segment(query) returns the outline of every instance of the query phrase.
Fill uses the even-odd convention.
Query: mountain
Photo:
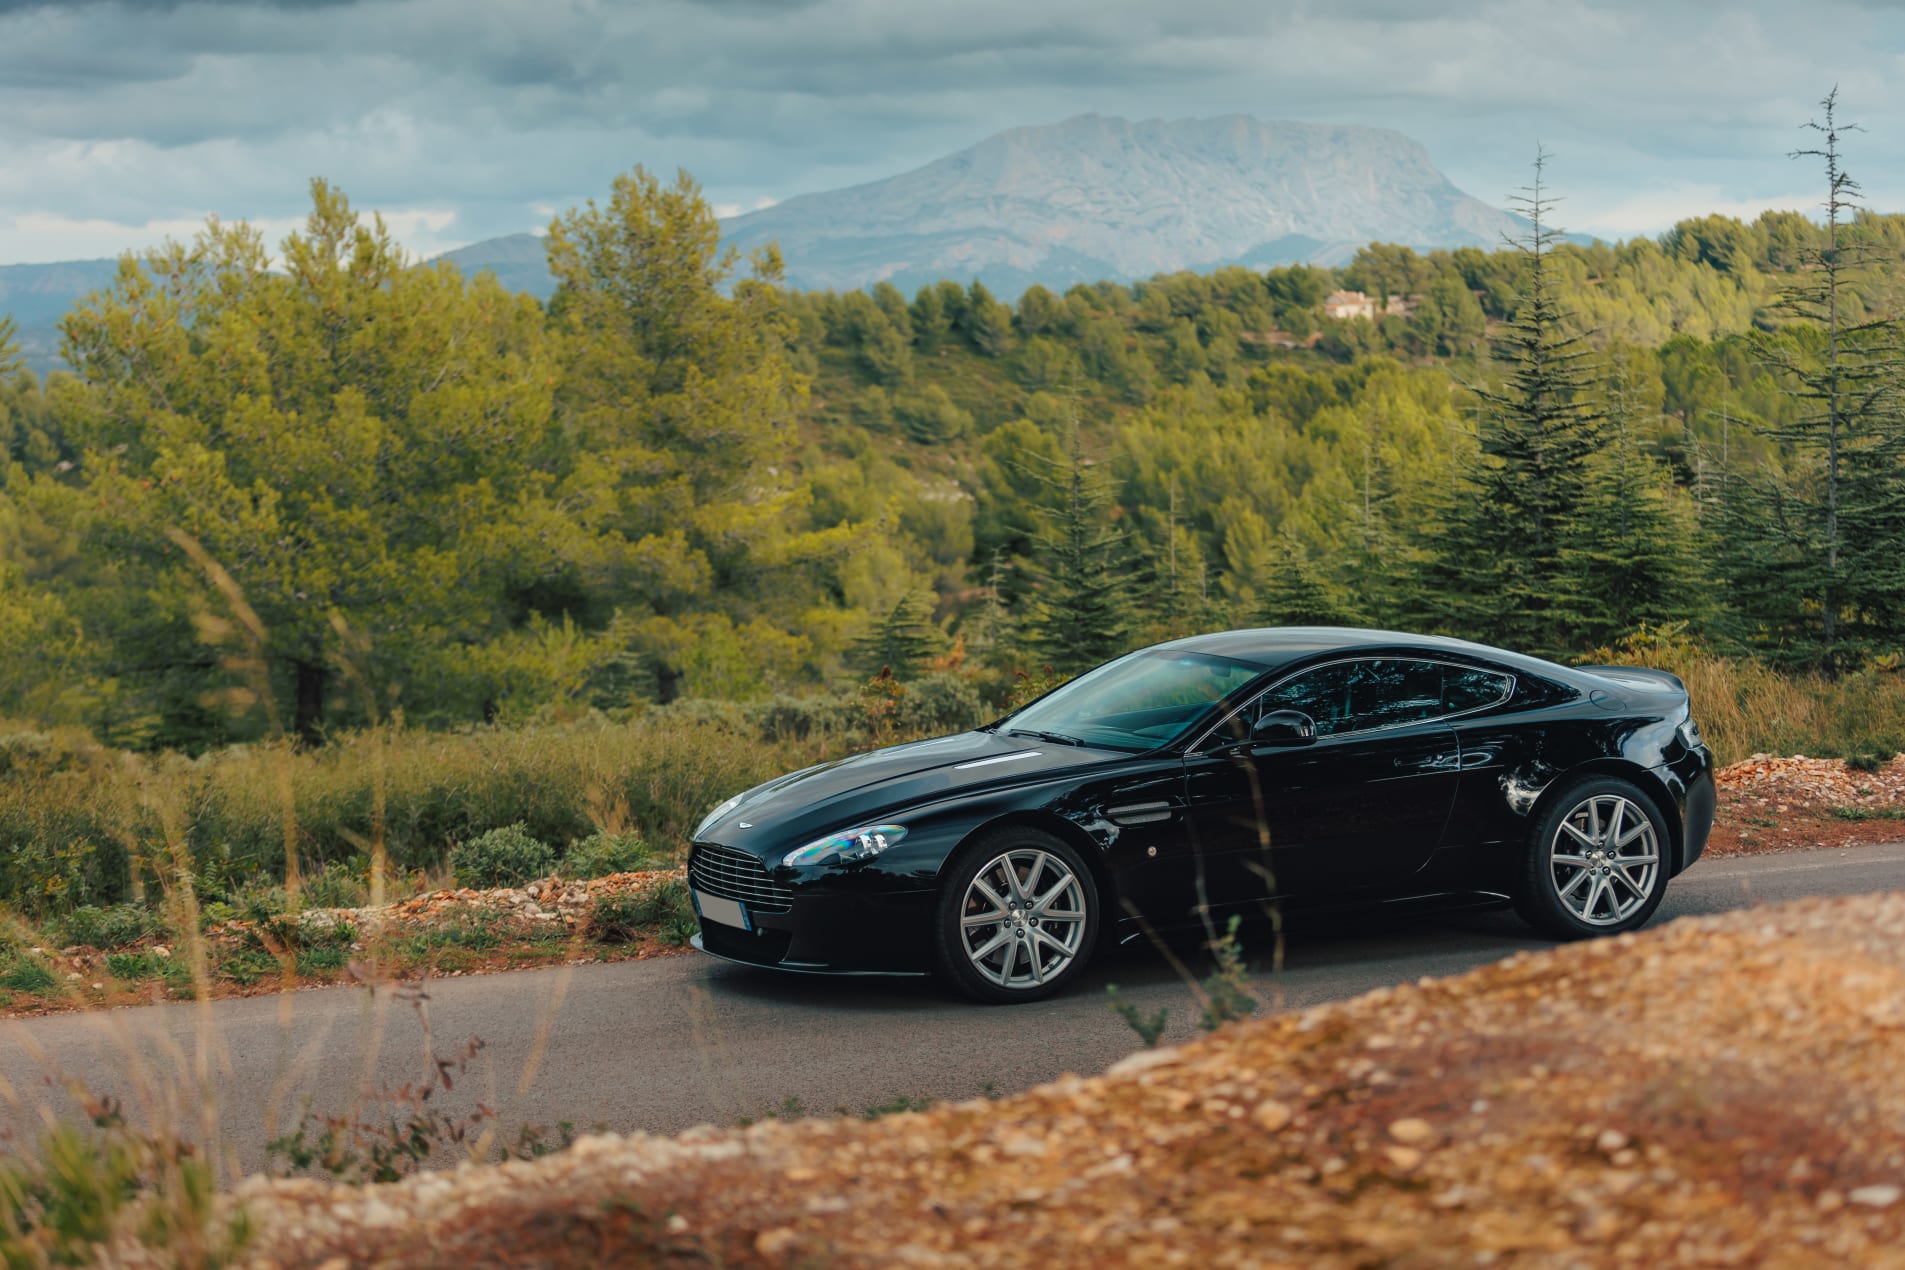
[[[1137,122],[1086,114],[1058,124],[1012,129],[912,171],[865,185],[806,195],[724,222],[727,242],[744,250],[779,242],[792,287],[854,289],[887,279],[908,292],[941,278],[978,279],[1009,300],[1036,282],[1060,291],[1076,282],[1130,281],[1162,272],[1237,264],[1258,268],[1298,262],[1341,264],[1368,241],[1397,242],[1424,249],[1474,244],[1492,249],[1524,227],[1520,219],[1465,194],[1437,170],[1420,143],[1386,129],[1259,120],[1237,115],[1201,120]],[[468,273],[491,268],[506,285],[545,297],[553,291],[539,237],[519,234],[476,243],[446,255]]]
[[[78,298],[109,284],[117,271],[117,261],[112,259],[0,266],[0,314],[12,315],[18,328],[20,344],[26,363],[39,374],[58,366],[58,321]]]
[[[906,291],[943,277],[977,278],[1008,298],[1035,282],[1059,289],[1079,281],[1136,279],[1165,271],[1243,264],[1259,267],[1296,262],[1341,263],[1368,241],[1388,241],[1424,248],[1474,244],[1493,248],[1522,222],[1465,194],[1436,169],[1422,145],[1386,129],[1259,120],[1238,115],[1198,120],[1140,121],[1085,115],[1053,125],[1012,129],[902,175],[846,189],[800,196],[725,223],[728,239],[743,250],[778,241],[795,287],[857,288],[885,278]]]
[[[1199,120],[1128,120],[1086,114],[1054,125],[1014,128],[911,171],[860,186],[804,195],[723,223],[728,242],[744,250],[779,242],[794,287],[852,289],[887,279],[907,291],[942,278],[978,279],[1007,300],[1038,282],[1059,291],[1076,282],[1130,281],[1161,272],[1236,264],[1259,268],[1296,262],[1341,263],[1365,242],[1384,241],[1425,248],[1473,244],[1493,248],[1523,222],[1462,192],[1436,169],[1423,146],[1396,131],[1226,116]],[[0,312],[14,314],[30,366],[43,371],[56,365],[58,318],[76,298],[111,281],[117,262],[102,260],[0,267]],[[553,292],[540,237],[525,233],[480,241],[445,255],[467,274],[491,270],[507,286],[545,298]]]
[[[446,253],[436,258],[453,262],[466,277],[490,270],[508,289],[532,293],[544,301],[554,292],[555,283],[548,271],[544,241],[540,236],[529,233],[519,233],[481,241]]]

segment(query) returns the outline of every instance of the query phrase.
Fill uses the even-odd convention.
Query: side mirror
[[[1284,709],[1267,712],[1259,718],[1253,728],[1251,741],[1254,745],[1288,747],[1310,745],[1316,738],[1316,725],[1309,716],[1299,711]]]

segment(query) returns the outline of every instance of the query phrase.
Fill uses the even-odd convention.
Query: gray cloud
[[[1812,188],[1811,172],[1783,159],[1823,90],[1840,82],[1849,111],[1874,129],[1856,140],[1853,163],[1877,202],[1905,196],[1893,181],[1905,143],[1875,124],[1905,116],[1905,9],[1875,0],[1821,0],[1803,14],[1765,1],[1725,7],[1660,0],[1173,0],[970,0],[945,6],[900,0],[642,0],[199,0],[41,4],[0,0],[0,106],[11,126],[0,142],[0,261],[112,237],[110,225],[62,231],[62,222],[188,222],[208,211],[278,220],[299,214],[307,176],[333,177],[362,205],[455,215],[436,238],[454,241],[531,227],[636,163],[693,171],[716,201],[737,206],[889,174],[1006,127],[1092,111],[1138,117],[1241,113],[1391,126],[1419,138],[1459,185],[1496,202],[1521,180],[1537,139],[1552,147],[1569,217],[1594,229],[1648,230],[1697,205],[1747,203]]]

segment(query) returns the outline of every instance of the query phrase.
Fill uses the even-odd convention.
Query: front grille
[[[792,894],[790,889],[773,881],[764,866],[757,858],[743,851],[712,844],[696,844],[691,851],[688,874],[691,885],[709,894],[746,903],[752,909],[764,912],[783,913],[791,907]]]

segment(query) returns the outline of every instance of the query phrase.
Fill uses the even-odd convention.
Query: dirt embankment
[[[1717,773],[1718,812],[1709,850],[1716,854],[1728,855],[1905,840],[1905,754],[1871,770],[1856,769],[1843,760],[1760,755],[1727,766]]]
[[[1675,923],[1656,932],[1523,955],[1470,974],[1232,1027],[1179,1049],[1141,1052],[1094,1079],[1067,1078],[1019,1096],[867,1121],[812,1121],[654,1138],[591,1137],[559,1157],[352,1191],[304,1181],[252,1182],[240,1192],[261,1232],[252,1252],[260,1264],[1035,1266],[1696,1265],[1905,1267],[1905,894],[1803,903]],[[1038,1008],[974,1014],[1008,1045],[1016,1028],[1038,1026]]]

